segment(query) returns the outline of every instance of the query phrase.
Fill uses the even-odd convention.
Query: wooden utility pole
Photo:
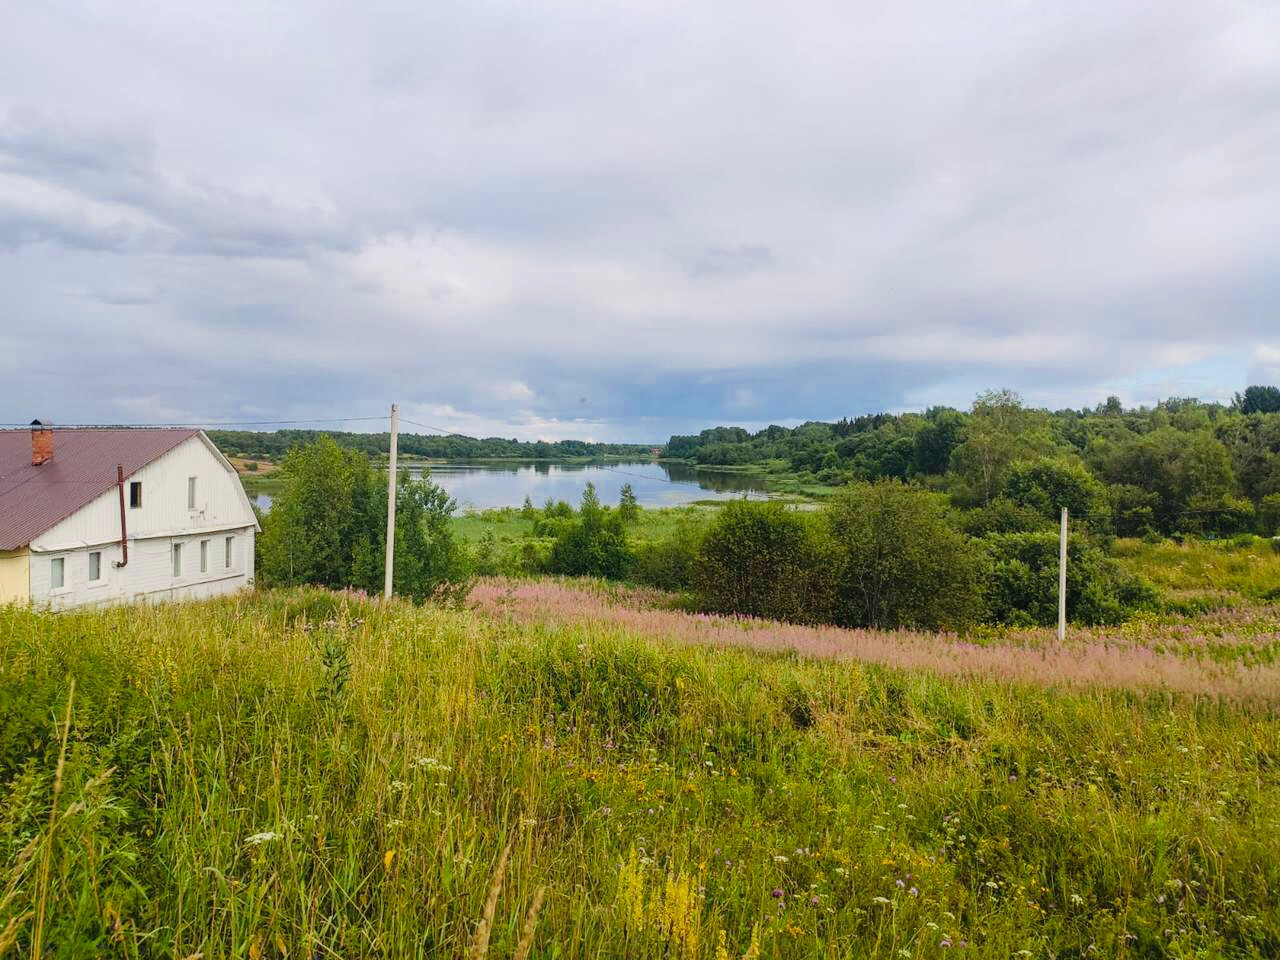
[[[384,598],[390,598],[392,594],[394,543],[396,508],[398,421],[397,405],[393,403],[391,407],[390,434],[390,448],[388,478],[388,504],[384,590]]]
[[[1060,545],[1059,598],[1058,637],[1060,642],[1065,641],[1066,619],[1067,558],[1068,516],[1068,509],[1064,506],[1061,511]]]

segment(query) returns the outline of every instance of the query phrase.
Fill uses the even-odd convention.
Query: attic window
[[[129,499],[131,508],[141,508],[142,504],[142,483],[139,481],[134,481],[130,483]]]

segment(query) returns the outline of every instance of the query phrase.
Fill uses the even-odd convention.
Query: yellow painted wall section
[[[11,602],[25,603],[29,600],[30,586],[29,550],[23,549],[16,551],[0,551],[0,604]]]

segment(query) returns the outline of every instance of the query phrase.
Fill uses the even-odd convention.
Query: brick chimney
[[[31,422],[32,466],[39,466],[49,461],[54,456],[54,443],[52,423],[36,419]]]

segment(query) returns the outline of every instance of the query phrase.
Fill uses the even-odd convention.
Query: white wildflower
[[[248,845],[257,846],[280,839],[282,835],[274,831],[264,831],[248,836],[244,842]]]
[[[451,766],[444,764],[435,757],[420,757],[413,761],[410,765],[416,768],[426,768],[440,772],[447,772],[451,770]]]

